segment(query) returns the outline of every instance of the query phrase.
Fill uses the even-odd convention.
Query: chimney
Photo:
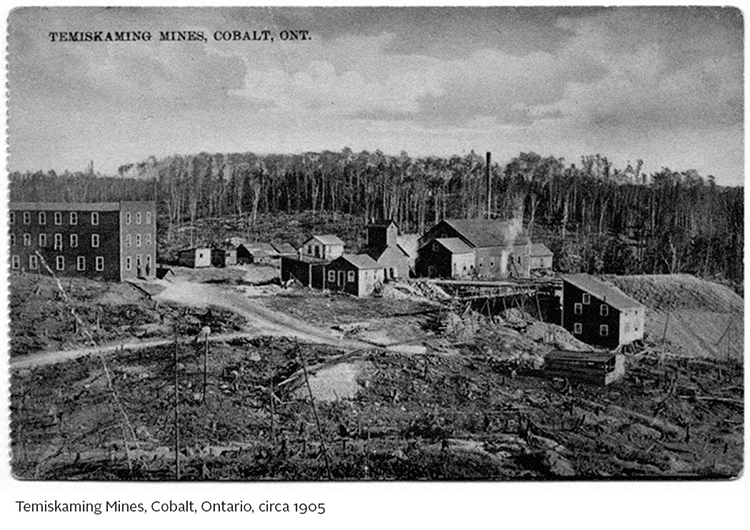
[[[486,154],[486,174],[487,196],[487,218],[490,219],[492,218],[491,214],[492,192],[491,169],[491,152],[488,151]]]

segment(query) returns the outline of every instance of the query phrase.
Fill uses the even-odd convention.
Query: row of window
[[[132,222],[133,217],[131,212],[125,212],[125,223],[129,226]],[[139,225],[142,224],[142,212],[135,212],[135,224]],[[152,220],[152,212],[146,212],[145,220],[145,224],[151,224]]]
[[[338,271],[332,270],[328,270],[328,283],[335,283],[336,277],[336,272]],[[356,279],[355,271],[347,271],[347,283],[354,283]]]
[[[141,234],[135,234],[135,247],[141,247],[143,239]],[[126,234],[125,241],[125,247],[132,247],[132,234]],[[148,246],[152,244],[152,236],[150,232],[145,235],[145,245]]]
[[[54,234],[54,250],[62,250],[63,246],[63,234]],[[79,241],[79,234],[69,234],[69,246],[77,249]],[[91,234],[91,248],[98,248],[100,243],[100,238],[99,234]],[[38,246],[46,248],[48,239],[46,234],[38,234]],[[31,234],[25,233],[23,236],[23,246],[31,246],[32,242],[32,238]],[[135,247],[142,247],[144,239],[141,234],[135,234]],[[132,247],[132,234],[127,234],[125,240],[125,247]],[[145,246],[150,246],[152,243],[152,236],[150,232],[145,235]],[[10,233],[10,245],[15,246],[17,242],[16,234]]]
[[[38,255],[29,255],[28,269],[33,270],[38,270],[39,266]],[[76,262],[76,269],[79,271],[85,271],[87,266],[86,257],[82,256],[78,256]],[[57,256],[55,262],[56,270],[61,271],[65,270],[65,256]],[[16,255],[11,255],[11,268],[17,270],[21,268],[21,263],[20,256]],[[98,255],[95,259],[95,271],[104,271],[104,257]]]
[[[70,225],[78,225],[79,216],[79,212],[69,212],[68,221]],[[47,211],[42,211],[37,214],[38,225],[47,225]],[[53,221],[55,225],[63,225],[63,212],[53,212]],[[99,212],[90,212],[90,219],[91,225],[99,225]],[[32,212],[27,211],[23,213],[23,224],[27,225],[31,224]],[[141,212],[135,212],[135,224],[139,225],[142,224],[143,217]],[[131,224],[133,220],[133,216],[131,212],[126,212],[125,217],[126,224]],[[145,224],[152,224],[152,212],[146,212],[145,219]],[[9,222],[12,225],[16,223],[16,212],[11,210]]]
[[[609,312],[609,306],[605,304],[601,304],[600,307],[600,316],[608,316]],[[579,315],[583,314],[582,313],[582,304],[580,303],[574,303],[574,314]]]
[[[63,246],[63,234],[54,234],[53,245],[54,250],[62,250]],[[69,234],[69,246],[72,248],[77,248],[79,244],[79,238],[78,234]],[[46,247],[48,243],[48,235],[43,233],[38,235],[38,247]],[[100,238],[99,234],[91,234],[91,248],[98,248],[100,244]],[[32,238],[31,234],[25,233],[23,236],[23,246],[32,246]],[[10,233],[10,245],[15,246],[17,242],[16,238],[16,234]]]
[[[602,337],[607,337],[609,333],[608,325],[600,325],[599,330],[599,335]],[[582,323],[574,323],[574,329],[573,333],[578,335],[582,334]]]
[[[70,225],[78,225],[79,216],[78,212],[69,212],[68,220]],[[39,225],[47,225],[47,212],[43,211],[37,213],[37,220]],[[53,221],[55,225],[63,225],[63,212],[53,212]],[[99,225],[99,212],[91,212],[90,217],[90,221],[92,225]],[[28,212],[23,212],[23,224],[27,225],[31,224],[31,217],[32,213],[27,211]],[[9,221],[11,225],[16,224],[16,212],[11,211]]]
[[[141,268],[143,264],[142,255],[138,253],[135,257],[135,266],[139,273],[141,272]],[[132,270],[133,260],[132,262],[132,257],[128,256],[125,259],[125,269],[129,271]],[[146,265],[147,273],[149,273],[152,265],[152,259],[151,255],[146,255]]]

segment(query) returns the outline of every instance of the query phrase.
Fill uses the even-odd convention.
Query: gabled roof
[[[77,203],[49,202],[9,202],[9,210],[51,211],[120,211],[120,202]]]
[[[178,254],[189,253],[193,253],[197,251],[201,251],[206,250],[210,251],[212,249],[208,247],[193,247],[184,249],[178,251]]]
[[[519,227],[514,223],[509,221],[487,220],[470,220],[463,219],[459,220],[445,220],[443,221],[459,233],[475,247],[491,247],[513,245],[523,245],[529,242],[528,238],[522,235]]]
[[[348,262],[352,265],[359,269],[380,269],[383,267],[377,263],[373,258],[366,254],[344,254],[336,260],[344,260]]]
[[[533,257],[549,256],[553,256],[553,252],[547,247],[542,243],[531,243],[530,255]]]
[[[271,244],[263,242],[255,242],[253,243],[246,243],[242,245],[247,251],[251,255],[255,257],[278,257],[278,252]]]
[[[471,247],[470,247],[459,238],[439,238],[434,240],[441,245],[453,254],[464,254],[473,252]]]
[[[571,274],[562,276],[563,281],[571,284],[578,288],[591,294],[595,297],[605,302],[609,305],[619,310],[636,309],[644,308],[644,306],[615,287],[587,274]]]
[[[305,244],[311,240],[314,239],[320,242],[325,245],[344,245],[344,243],[338,236],[330,234],[325,235],[314,235],[310,238],[303,244]]]
[[[296,254],[296,250],[290,243],[284,242],[286,243],[277,243],[273,244],[273,246],[279,254],[290,254],[288,255]]]
[[[368,249],[367,254],[373,258],[373,259],[378,260],[384,255],[386,251],[392,248],[403,255],[403,256],[408,258],[408,253],[399,245],[393,245],[389,246],[384,246],[372,249]]]

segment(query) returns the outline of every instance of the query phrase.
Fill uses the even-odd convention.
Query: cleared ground
[[[92,354],[50,366],[21,367],[19,356],[11,376],[13,472],[22,479],[176,479],[174,444],[179,431],[180,479],[254,480],[259,479],[531,479],[697,477],[725,478],[737,476],[743,467],[743,358],[725,358],[706,349],[701,355],[685,356],[677,343],[651,331],[641,351],[628,357],[626,377],[607,389],[544,379],[540,369],[546,351],[568,340],[564,330],[548,329],[527,315],[500,315],[490,320],[470,310],[456,315],[420,297],[358,299],[300,289],[263,292],[246,284],[247,272],[226,271],[209,277],[181,276],[153,285],[154,300],[133,287],[95,283],[69,286],[76,306],[127,307],[179,331],[176,345],[169,333],[157,344],[100,356]],[[670,320],[690,311],[742,316],[735,299],[704,296],[691,304],[685,295],[671,302]],[[15,302],[32,319],[32,305],[64,311],[69,304],[56,298],[54,285],[43,284],[33,305],[17,292]],[[208,345],[197,335],[200,327],[221,314]],[[642,290],[642,301],[662,311],[658,289]],[[54,344],[68,345],[81,339],[65,327]],[[32,330],[28,323],[13,321],[13,333],[26,338]],[[713,286],[687,279],[690,294]],[[220,322],[240,322],[234,330]],[[627,279],[634,290],[639,279]],[[48,315],[36,323],[51,323]]]

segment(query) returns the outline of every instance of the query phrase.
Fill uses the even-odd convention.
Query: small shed
[[[211,266],[211,248],[202,248],[194,248],[184,249],[178,252],[178,264],[182,266],[194,268],[209,267]]]
[[[344,243],[341,239],[334,235],[314,235],[302,244],[299,250],[299,257],[312,258],[331,261],[343,255],[344,251]]]
[[[237,265],[237,249],[229,249],[215,248],[211,250],[211,264],[215,267],[222,267]]]
[[[274,264],[281,258],[278,252],[270,243],[260,242],[248,243],[240,245],[237,249],[237,259],[239,263]]]
[[[608,385],[621,378],[625,372],[624,356],[610,352],[579,352],[556,350],[547,354],[545,358],[545,375],[549,378],[560,378],[572,381],[604,386]]]
[[[343,254],[326,267],[325,287],[329,289],[344,292],[362,297],[371,295],[384,280],[384,272],[382,266],[366,254]]]
[[[530,271],[543,271],[552,269],[553,253],[547,246],[542,243],[532,243],[530,251]]]

